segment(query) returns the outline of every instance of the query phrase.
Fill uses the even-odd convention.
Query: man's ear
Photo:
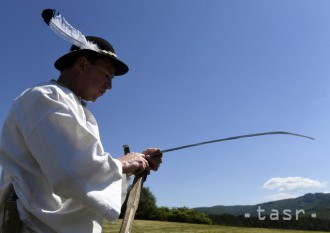
[[[88,61],[86,57],[79,57],[76,62],[76,65],[79,70],[83,72],[85,68],[88,63]]]

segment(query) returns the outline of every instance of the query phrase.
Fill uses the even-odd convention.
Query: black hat
[[[129,69],[127,65],[118,59],[116,54],[115,53],[114,49],[110,43],[104,39],[99,37],[90,36],[86,36],[86,39],[91,42],[97,45],[99,49],[99,51],[97,51],[89,49],[82,49],[74,45],[71,46],[70,52],[57,59],[54,65],[57,70],[62,71],[69,64],[73,62],[71,61],[81,56],[87,55],[91,55],[110,58],[115,70],[115,76],[123,75],[123,74],[127,73]]]

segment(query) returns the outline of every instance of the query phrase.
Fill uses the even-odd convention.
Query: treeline
[[[149,219],[150,220],[158,220],[162,221],[179,222],[189,223],[206,224],[210,224],[214,223],[212,221],[207,214],[202,213],[188,208],[187,207],[175,208],[161,207],[157,207],[153,212]],[[142,216],[140,216],[140,219],[147,219]]]
[[[161,207],[157,207],[156,203],[156,199],[154,195],[153,195],[148,187],[143,187],[141,193],[140,202],[138,208],[136,212],[135,219],[151,220],[155,220],[175,222],[195,223],[202,224],[211,224],[213,223],[207,214],[196,211],[192,209],[186,208],[188,207],[175,208]],[[126,210],[127,198],[123,206],[121,212],[121,219],[124,215]]]
[[[260,220],[259,218],[255,217],[246,218],[242,215],[238,216],[227,214],[223,214],[219,215],[209,215],[209,216],[215,224],[221,225],[232,226],[251,227],[264,228],[287,229],[303,230],[326,231],[330,231],[330,221],[325,219],[321,219],[305,217],[302,217],[297,220],[294,217],[290,220],[285,220],[280,216],[278,220],[271,220],[267,215],[265,220]]]

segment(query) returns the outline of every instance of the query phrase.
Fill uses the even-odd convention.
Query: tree
[[[137,219],[153,219],[157,208],[156,203],[156,199],[155,197],[150,190],[149,187],[142,187],[141,193],[140,196],[140,200],[138,208],[136,212],[135,217]],[[128,198],[127,197],[121,209],[121,213],[120,217],[123,218],[124,215],[126,210],[127,204],[127,200]],[[129,190],[132,188],[130,185]]]
[[[139,205],[135,215],[136,219],[168,221],[177,222],[197,223],[204,224],[212,224],[212,221],[207,214],[199,212],[195,210],[187,208],[188,207],[174,208],[162,207],[158,208],[156,205],[156,199],[148,187],[142,187]],[[126,199],[123,205],[121,215],[120,217],[123,217],[126,211],[127,199]]]
[[[136,214],[136,218],[139,219],[152,219],[157,208],[156,203],[156,199],[155,197],[150,190],[149,187],[143,187],[141,191],[140,203],[139,204]]]

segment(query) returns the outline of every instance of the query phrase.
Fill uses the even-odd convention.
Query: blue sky
[[[159,206],[184,206],[193,207],[218,205],[253,204],[281,198],[294,197],[309,192],[330,192],[329,154],[330,124],[330,2],[325,0],[227,0],[107,1],[41,1],[0,0],[0,39],[1,94],[0,125],[4,121],[13,99],[28,87],[58,77],[59,73],[53,66],[55,60],[68,51],[70,45],[52,32],[43,21],[40,15],[44,8],[56,8],[74,26],[86,35],[94,35],[106,38],[113,44],[119,57],[129,65],[131,71],[126,75],[115,79],[111,91],[89,107],[98,120],[104,148],[115,157],[122,155],[122,144],[129,144],[132,151],[141,151],[147,147],[159,147],[163,149],[203,141],[243,134],[281,130],[304,134],[315,137],[315,141],[289,136],[269,136],[239,140],[203,146],[165,154],[161,169],[149,177],[146,184],[155,195]]]

